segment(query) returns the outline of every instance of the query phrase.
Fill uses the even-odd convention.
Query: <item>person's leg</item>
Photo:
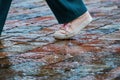
[[[0,35],[1,35],[5,22],[9,9],[11,4],[12,0],[0,0]]]
[[[53,12],[57,19],[60,24],[68,24],[63,26],[67,29],[62,30],[64,29],[61,29],[55,32],[54,37],[58,39],[67,39],[79,33],[81,30],[82,29],[92,21],[92,19],[88,11],[87,10],[87,9],[82,0],[46,0],[48,4]]]
[[[83,14],[87,11],[87,9],[82,0],[46,0],[51,9],[56,17],[59,23],[67,23],[75,19]]]

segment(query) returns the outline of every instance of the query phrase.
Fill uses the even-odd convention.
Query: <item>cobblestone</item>
[[[120,78],[120,42],[120,6],[120,0],[97,0],[93,1],[91,0],[85,0],[85,2],[90,12],[94,19],[92,23],[91,23],[79,34],[72,38],[68,40],[58,40],[54,39],[52,33],[53,35],[54,31],[58,29],[60,25],[58,23],[56,19],[46,3],[45,0],[13,0],[11,8],[8,16],[7,21],[5,26],[1,37],[0,38],[0,80],[119,80]]]

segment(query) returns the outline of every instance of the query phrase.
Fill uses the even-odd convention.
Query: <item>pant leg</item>
[[[5,23],[6,18],[10,7],[12,0],[0,0],[0,35],[1,35],[3,28],[3,27]]]
[[[75,19],[83,14],[87,11],[87,9],[85,5],[82,0],[46,0],[51,9],[56,17],[59,23],[66,23],[71,21]]]

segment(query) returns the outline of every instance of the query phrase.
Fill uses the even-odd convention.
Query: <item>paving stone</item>
[[[120,34],[119,33],[120,31],[117,32],[113,33],[112,33],[104,36],[99,39],[113,40],[120,40]]]
[[[119,68],[120,64],[120,54],[119,56],[120,50],[120,25],[119,27],[120,18],[119,20],[120,14],[120,5],[119,7],[120,1],[118,0],[97,0],[93,1],[89,0],[85,0],[85,4],[86,4],[88,9],[93,17],[93,22],[92,22],[82,31],[77,35],[68,40],[57,40],[53,38],[53,33],[62,25],[59,25],[55,17],[45,1],[46,0],[13,0],[5,26],[1,37],[0,38],[0,74],[0,80],[119,80],[120,70]]]
[[[2,49],[1,51],[10,52],[14,52],[12,53],[17,52],[15,53],[20,52],[18,53],[22,52],[25,52],[33,48],[36,48],[34,46],[26,45],[15,45],[11,46],[7,48]]]

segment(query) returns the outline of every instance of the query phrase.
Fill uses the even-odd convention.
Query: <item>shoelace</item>
[[[63,26],[59,28],[66,31],[67,29],[71,27],[71,24],[70,23],[67,23],[63,24]]]
[[[71,24],[69,23],[65,23],[65,25],[64,23],[62,27],[59,28],[62,30],[61,33],[66,34],[66,33],[70,33],[69,29],[71,26]]]

